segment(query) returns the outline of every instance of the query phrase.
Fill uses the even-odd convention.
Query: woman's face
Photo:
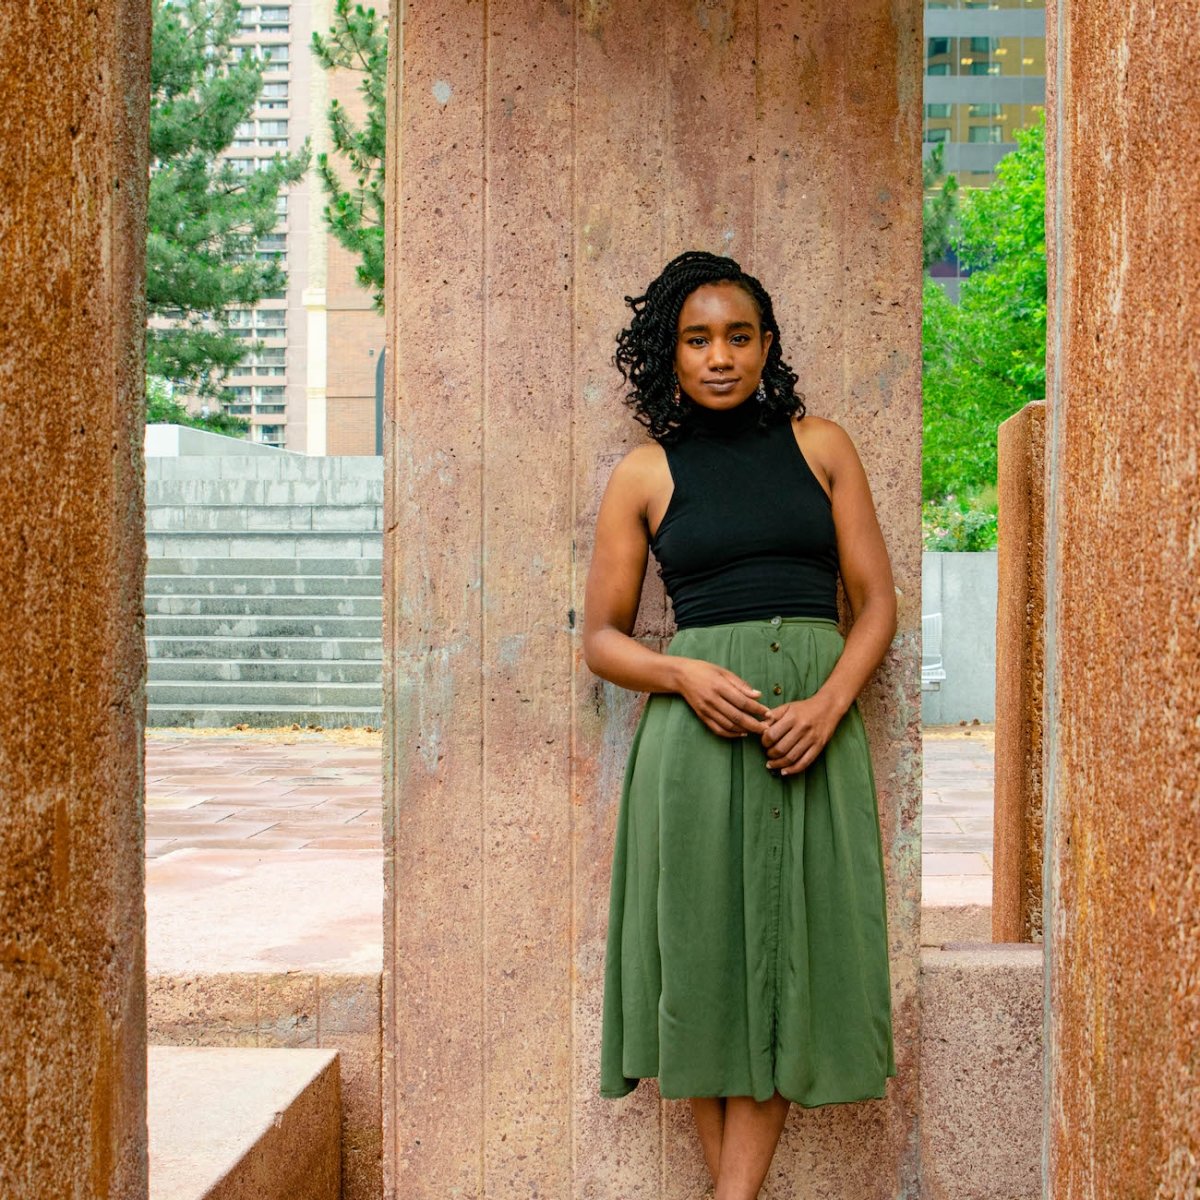
[[[742,403],[756,390],[765,365],[772,334],[761,330],[757,309],[751,297],[738,285],[731,283],[701,285],[687,297],[680,311],[675,356],[675,369],[682,392],[704,407],[715,409],[728,409]]]

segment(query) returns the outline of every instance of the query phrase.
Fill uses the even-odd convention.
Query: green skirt
[[[603,1006],[600,1095],[615,1099],[632,1091],[641,1077],[657,1077],[664,1098],[751,1096],[762,1102],[776,1091],[804,1107],[882,1097],[894,1068],[885,891],[880,825],[870,752],[857,700],[848,709],[820,756],[798,777],[770,773],[759,737],[724,738],[708,729],[680,694],[649,694],[635,731],[623,782],[612,873]],[[679,630],[665,653],[719,663],[762,691],[761,701],[771,707],[813,695],[832,672],[845,644],[835,622],[825,618],[775,617]]]

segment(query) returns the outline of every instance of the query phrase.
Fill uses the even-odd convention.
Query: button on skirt
[[[751,1095],[762,1102],[776,1091],[804,1107],[882,1097],[894,1068],[885,892],[880,826],[869,746],[857,700],[849,707],[820,756],[796,777],[769,772],[759,737],[725,738],[709,730],[680,694],[649,694],[635,732],[624,776],[613,861],[605,969],[600,1094],[613,1099],[628,1094],[642,1077],[657,1077],[664,1098]],[[825,618],[785,617],[688,628],[676,632],[665,653],[720,663],[757,688],[768,707],[812,696],[829,676],[845,645],[836,623]]]

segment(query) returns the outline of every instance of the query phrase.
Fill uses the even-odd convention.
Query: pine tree
[[[373,292],[376,309],[382,312],[384,301],[384,165],[386,136],[387,20],[359,4],[351,8],[351,0],[335,0],[334,23],[326,37],[313,33],[312,50],[318,62],[326,71],[349,70],[361,75],[357,89],[364,98],[367,112],[363,124],[355,123],[335,98],[329,106],[328,119],[333,148],[348,164],[356,183],[347,188],[327,153],[317,156],[317,169],[330,203],[324,208],[324,220],[337,241],[359,259],[357,274],[359,283]]]
[[[231,146],[238,126],[252,114],[262,87],[262,64],[231,46],[239,28],[239,0],[152,0],[151,122],[147,260],[147,302],[150,315],[169,319],[169,328],[150,326],[147,336],[147,374],[172,383],[174,391],[216,401],[222,397],[224,376],[258,345],[230,335],[223,323],[227,309],[251,306],[286,287],[286,273],[276,261],[258,257],[258,240],[275,228],[280,190],[302,179],[310,161],[307,144],[297,153],[276,155],[264,169],[244,174],[220,155]],[[223,413],[206,423],[228,428],[231,419]]]

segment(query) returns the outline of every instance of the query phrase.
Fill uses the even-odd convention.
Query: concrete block
[[[275,728],[295,724],[334,728],[348,725],[355,728],[370,726],[377,729],[382,725],[381,709],[377,707],[349,708],[326,708],[295,706],[277,706],[258,710],[246,704],[185,707],[150,704],[147,709],[146,726],[156,728],[228,728],[238,725],[245,725],[251,728]]]
[[[324,683],[292,683],[237,680],[225,683],[200,680],[182,681],[152,681],[147,684],[147,700],[150,705],[197,709],[222,707],[256,709],[310,708],[315,710],[378,709],[382,702],[382,693],[380,684]]]
[[[921,906],[921,947],[940,948],[944,943],[953,942],[983,943],[991,940],[992,911],[990,905],[977,904],[941,905]]]
[[[1042,1097],[1043,1093],[1043,958],[1040,944],[948,943],[945,949],[923,949],[921,963],[921,1098],[922,1200],[1034,1200],[1041,1196]]]
[[[328,504],[314,507],[311,512],[312,529],[317,530],[326,530],[333,531],[352,530],[373,531],[379,528],[379,514],[381,510],[381,504],[346,505],[334,505]]]
[[[279,970],[209,974],[197,976],[151,974],[148,978],[147,1015],[149,1041],[154,1045],[205,1045],[220,1035],[223,1044],[253,1047],[319,1048],[338,1051],[342,1107],[341,1149],[342,1169],[342,1200],[377,1200],[382,1191],[381,1067],[381,979],[378,970],[326,974],[311,970]],[[257,1014],[257,1029],[243,1031],[239,1041],[230,1040],[228,1024],[211,1027],[212,1016],[243,1003],[248,986],[253,989]],[[344,925],[336,919],[327,931],[344,937]],[[222,994],[231,992],[229,1003],[222,1003]],[[204,995],[203,1007],[194,998]],[[330,938],[321,941],[328,951]]]
[[[149,1047],[148,1121],[151,1200],[338,1200],[341,1184],[341,1099],[337,1052],[332,1050],[165,1047]]]

